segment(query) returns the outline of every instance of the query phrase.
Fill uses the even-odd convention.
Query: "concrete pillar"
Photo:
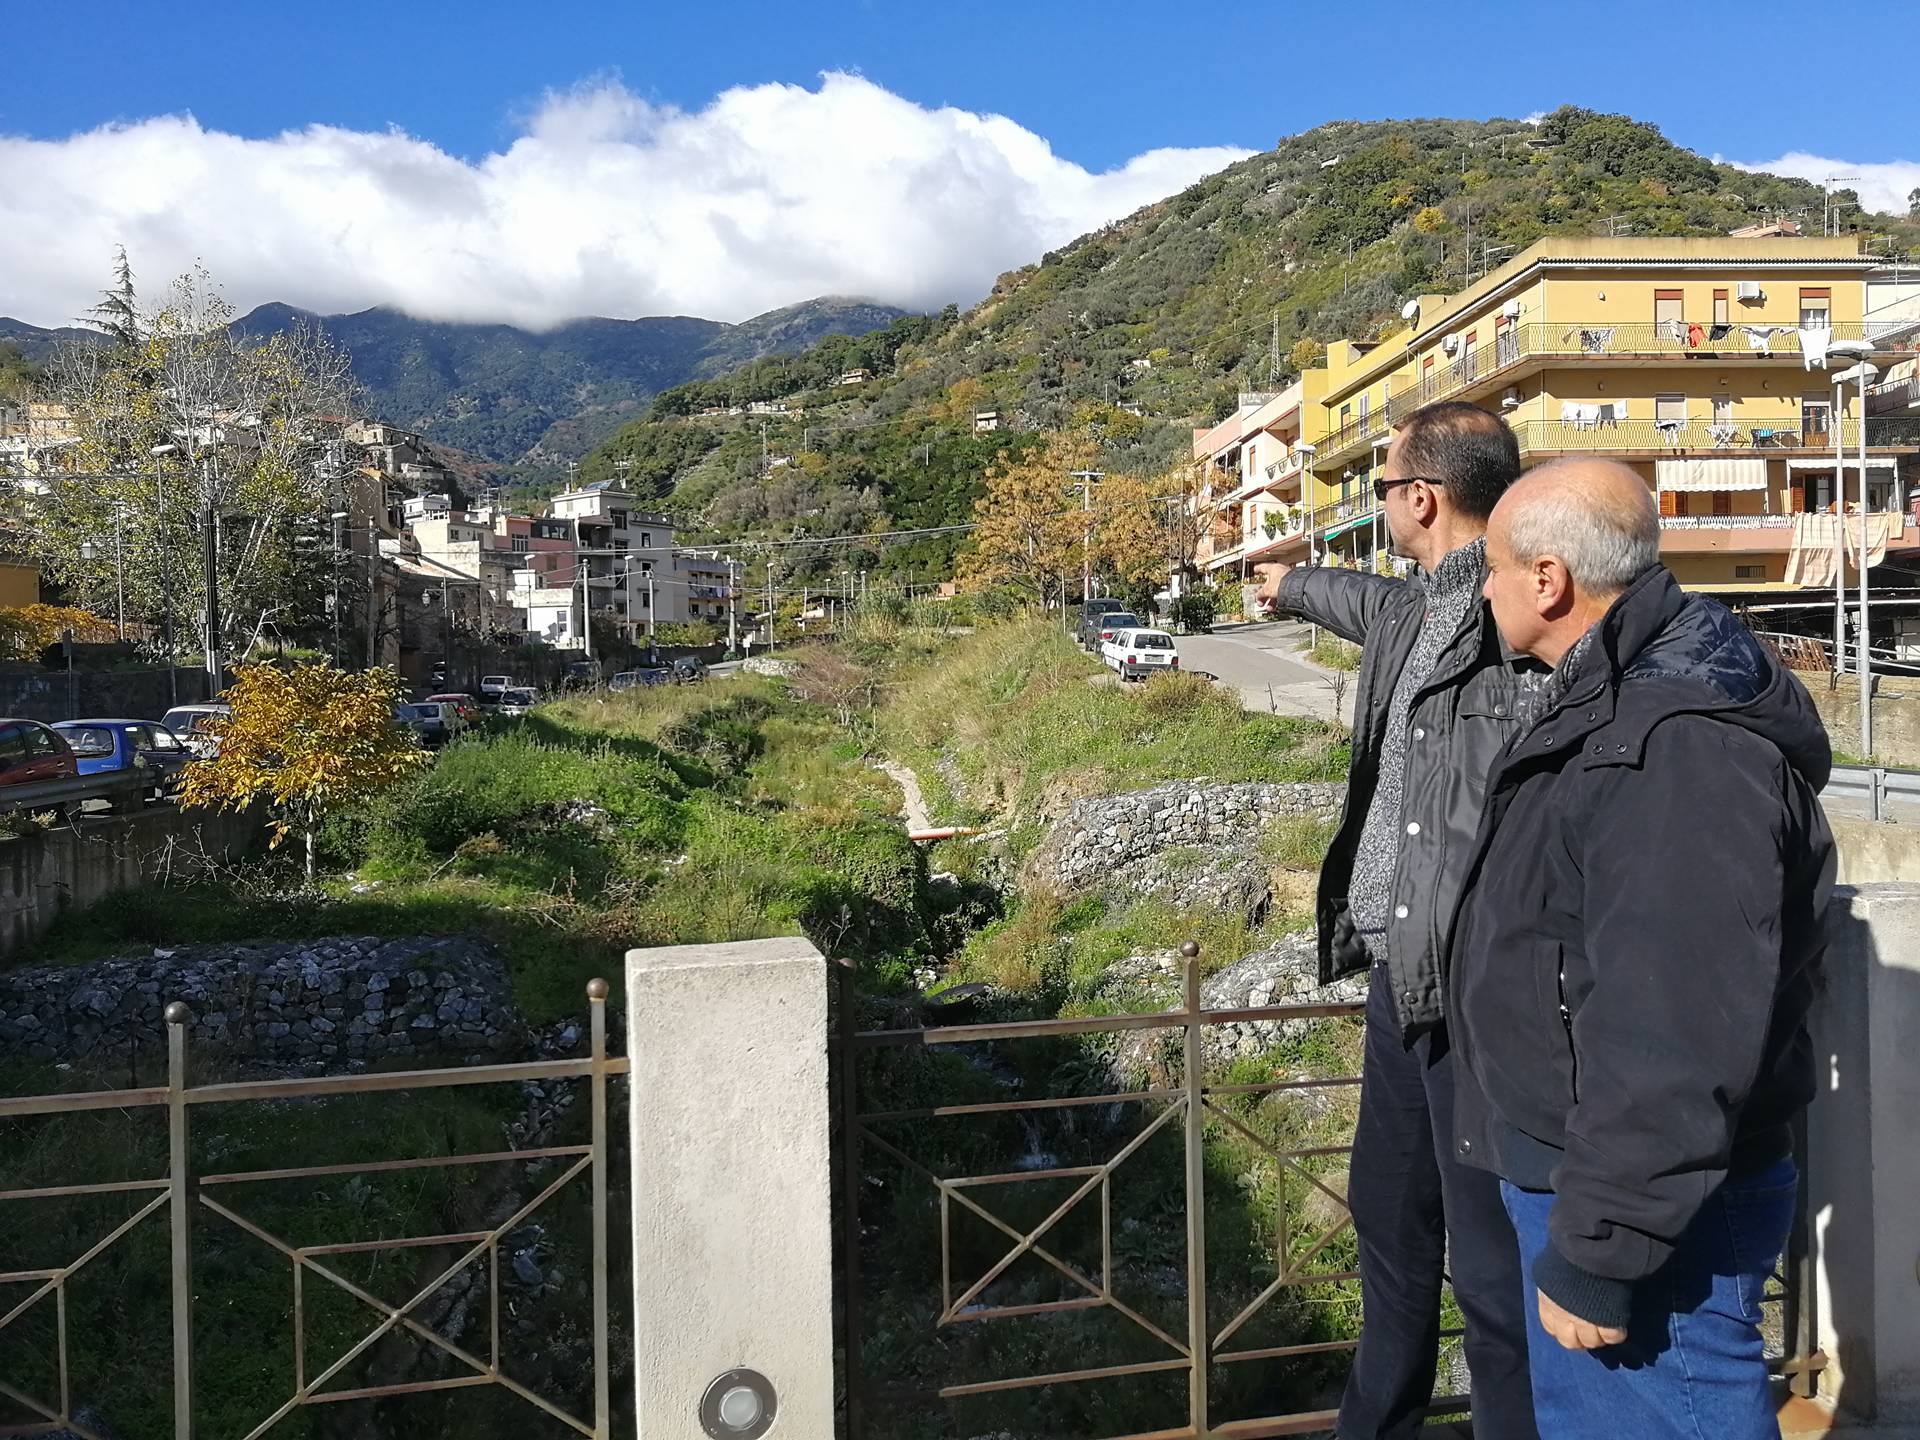
[[[633,951],[627,956],[626,989],[630,1074],[637,1413],[640,1440],[685,1440],[706,1435],[824,1440],[834,1434],[834,1397],[826,961],[806,939],[787,938]],[[757,1393],[771,1386],[773,1423],[765,1427]]]
[[[1815,1265],[1817,1341],[1830,1360],[1820,1391],[1847,1418],[1895,1425],[1920,1421],[1920,1163],[1920,883],[1894,882],[1840,889],[1832,907],[1824,989],[1816,1001],[1812,1027],[1821,1088],[1809,1118],[1809,1195]]]

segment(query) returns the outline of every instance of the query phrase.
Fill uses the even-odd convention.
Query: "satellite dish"
[[[1417,319],[1420,312],[1419,300],[1415,299],[1407,302],[1400,313],[1403,319],[1411,321]]]

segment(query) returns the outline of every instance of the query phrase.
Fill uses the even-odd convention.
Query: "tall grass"
[[[919,667],[894,686],[877,713],[878,736],[888,750],[916,768],[939,820],[1006,820],[1056,810],[1079,795],[1139,788],[1169,778],[1205,777],[1222,781],[1323,779],[1345,773],[1344,733],[1314,721],[1244,712],[1236,696],[1195,677],[1169,677],[1137,690],[1093,683],[1101,672],[1055,625],[1032,619],[988,628],[949,643],[934,662]]]

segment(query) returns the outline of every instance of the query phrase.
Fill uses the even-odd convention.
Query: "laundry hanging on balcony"
[[[1835,516],[1817,513],[1799,513],[1794,516],[1793,531],[1784,573],[1785,583],[1817,588],[1834,584]]]
[[[1831,326],[1801,326],[1798,332],[1805,368],[1810,371],[1825,366],[1828,349],[1832,342],[1833,332]]]
[[[1580,346],[1583,353],[1594,354],[1606,353],[1610,349],[1616,327],[1592,327],[1577,329]],[[1562,340],[1566,340],[1575,334],[1574,329],[1563,333]]]
[[[1767,461],[1759,458],[1730,458],[1689,457],[1655,460],[1656,487],[1662,491],[1765,491],[1767,487]]]
[[[1793,327],[1742,325],[1740,328],[1747,337],[1751,350],[1764,352],[1770,349],[1772,336],[1777,332],[1787,330]]]

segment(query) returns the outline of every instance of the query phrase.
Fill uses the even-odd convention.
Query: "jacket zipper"
[[[1557,964],[1557,983],[1559,999],[1558,1011],[1566,1037],[1570,1063],[1571,1082],[1574,1102],[1578,1103],[1579,1096],[1578,1073],[1578,1058],[1571,1027],[1571,1014],[1567,999],[1564,969],[1564,955]]]

